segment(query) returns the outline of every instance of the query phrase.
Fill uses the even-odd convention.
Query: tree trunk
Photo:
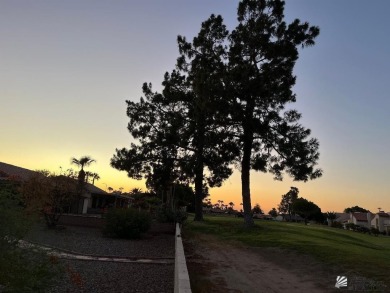
[[[83,192],[85,181],[84,183],[85,177],[85,172],[82,168],[79,172],[78,179],[78,195],[81,196]]]
[[[205,130],[204,119],[202,113],[202,111],[198,109],[197,118],[197,123],[196,152],[195,175],[195,214],[194,221],[203,221],[203,203],[202,205],[203,197],[203,181],[204,173],[203,175],[204,163],[204,154],[203,156],[204,149],[204,142]]]
[[[241,165],[242,170],[241,174],[242,188],[242,196],[244,215],[245,226],[248,227],[252,227],[254,224],[253,218],[251,212],[251,206],[250,185],[250,153],[244,151],[243,157]]]
[[[194,221],[203,221],[203,208],[202,204],[203,196],[203,167],[202,170],[197,172],[195,179],[195,216]]]
[[[251,203],[250,184],[251,156],[253,140],[253,133],[252,124],[253,108],[248,103],[246,110],[246,116],[243,125],[244,134],[243,137],[243,155],[241,163],[241,172],[242,194],[242,199],[243,205],[245,226],[248,228],[254,226],[254,221],[251,212]]]
[[[244,142],[242,162],[241,163],[241,168],[242,198],[244,214],[245,227],[251,227],[255,224],[251,213],[251,206],[250,183],[250,170],[251,168],[250,163],[252,144],[252,138],[248,137]]]
[[[79,172],[78,177],[79,182],[82,183],[86,180],[85,179],[86,175],[85,172],[82,168]]]

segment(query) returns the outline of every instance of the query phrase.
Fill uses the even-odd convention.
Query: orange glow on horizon
[[[277,208],[282,196],[293,186],[298,187],[300,192],[298,196],[306,198],[319,206],[323,212],[332,211],[341,212],[347,207],[358,205],[375,212],[379,206],[388,211],[389,209],[380,197],[370,197],[357,187],[351,188],[351,185],[346,184],[338,186],[338,190],[330,189],[329,176],[305,183],[299,182],[295,182],[288,178],[281,182],[273,180],[270,174],[251,172],[251,200],[252,206],[258,203],[266,214],[274,207]],[[95,182],[96,186],[107,191],[108,187],[112,187],[115,191],[122,187],[125,192],[129,191],[134,188],[140,188],[146,192],[145,180],[135,180],[127,177],[126,172],[119,171],[109,166],[109,160],[103,158],[106,156],[98,156],[90,155],[97,161],[84,169],[84,170],[98,173],[101,179]],[[47,152],[44,158],[39,158],[39,164],[36,157],[20,156],[7,154],[8,160],[1,160],[6,163],[32,170],[46,169],[53,172],[57,173],[61,172],[60,165],[64,171],[69,168],[77,171],[78,167],[70,164],[70,156],[64,155],[60,161],[59,156],[54,156],[55,150],[51,152]],[[233,202],[237,210],[241,209],[240,203],[242,203],[241,190],[240,173],[236,170],[231,177],[223,183],[222,187],[218,188],[212,188],[209,190],[212,203],[216,203],[219,200],[223,200],[225,204]],[[372,189],[372,194],[377,194],[381,192],[380,186],[376,189]]]

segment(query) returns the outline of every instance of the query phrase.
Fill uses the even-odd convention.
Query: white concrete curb
[[[186,262],[183,245],[181,235],[181,231],[179,223],[176,223],[175,244],[175,278],[174,293],[191,293],[190,281],[187,268]]]

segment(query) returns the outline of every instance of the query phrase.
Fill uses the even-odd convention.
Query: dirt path
[[[296,293],[308,292],[312,293],[323,292],[338,292],[335,288],[336,275],[332,272],[326,272],[322,266],[309,258],[300,256],[296,254],[278,249],[249,248],[237,243],[230,243],[222,242],[215,237],[208,235],[201,235],[194,239],[185,241],[186,257],[191,280],[191,285],[194,293],[201,292],[252,292],[287,292]]]

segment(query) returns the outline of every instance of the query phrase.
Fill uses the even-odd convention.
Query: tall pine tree
[[[244,215],[246,226],[252,226],[250,187],[250,170],[273,172],[275,179],[281,180],[284,170],[296,180],[304,180],[313,179],[321,176],[322,170],[314,168],[319,157],[318,149],[319,145],[317,140],[309,137],[310,131],[298,123],[301,116],[296,110],[285,110],[286,104],[295,102],[296,98],[292,90],[297,78],[293,74],[293,69],[298,57],[298,47],[305,47],[314,45],[314,39],[319,35],[319,28],[306,23],[302,23],[297,19],[287,25],[283,19],[284,1],[278,0],[244,0],[239,3],[238,10],[238,25],[232,32],[230,36],[229,69],[230,77],[231,109],[234,120],[240,125],[237,131],[241,149],[240,161]]]
[[[128,108],[127,113],[130,119],[128,128],[133,137],[139,140],[139,145],[132,144],[130,149],[117,150],[111,161],[111,165],[120,170],[126,170],[129,176],[138,179],[145,176],[154,180],[162,180],[166,186],[177,180],[191,182],[195,184],[195,220],[203,220],[202,201],[208,186],[212,187],[221,185],[224,179],[228,178],[232,172],[229,164],[236,156],[237,149],[234,144],[231,135],[231,126],[226,123],[228,104],[224,79],[226,75],[226,59],[225,43],[228,32],[223,24],[222,17],[211,15],[209,19],[202,23],[201,30],[191,43],[179,35],[178,40],[180,55],[177,62],[177,69],[170,74],[166,73],[164,78],[162,94],[152,92],[151,85],[145,84],[143,88],[146,99],[136,103],[127,100]]]
[[[312,46],[320,28],[295,20],[287,25],[284,21],[284,0],[242,0],[238,7],[238,25],[229,35],[221,16],[213,15],[203,23],[199,34],[190,42],[179,35],[178,40],[180,56],[175,70],[164,77],[162,94],[152,92],[151,85],[144,85],[145,102],[142,98],[139,103],[128,102],[129,132],[140,141],[138,145],[133,144],[130,149],[117,150],[111,162],[115,168],[128,171],[129,176],[136,178],[146,174],[155,181],[167,186],[175,181],[189,181],[195,184],[196,220],[202,220],[202,200],[205,194],[205,185],[218,186],[233,173],[230,166],[233,159],[239,162],[241,173],[243,206],[246,226],[252,226],[250,186],[250,170],[274,173],[276,180],[282,180],[284,172],[295,179],[305,181],[320,177],[323,171],[317,168],[319,142],[310,136],[310,130],[299,124],[301,114],[294,110],[287,110],[285,106],[296,101],[292,88],[297,80],[292,72],[299,55],[298,48]]]
[[[195,220],[202,220],[202,205],[204,180],[210,187],[219,186],[231,175],[232,171],[229,165],[236,156],[237,151],[232,138],[231,125],[227,124],[228,104],[226,92],[226,63],[227,59],[226,44],[228,33],[221,16],[211,15],[209,19],[204,22],[198,35],[194,38],[192,43],[187,42],[184,37],[178,37],[180,55],[177,65],[178,69],[186,75],[188,84],[193,94],[192,99],[187,102],[189,125],[188,129],[189,146],[192,150],[191,158],[194,168],[194,174],[196,210]]]

